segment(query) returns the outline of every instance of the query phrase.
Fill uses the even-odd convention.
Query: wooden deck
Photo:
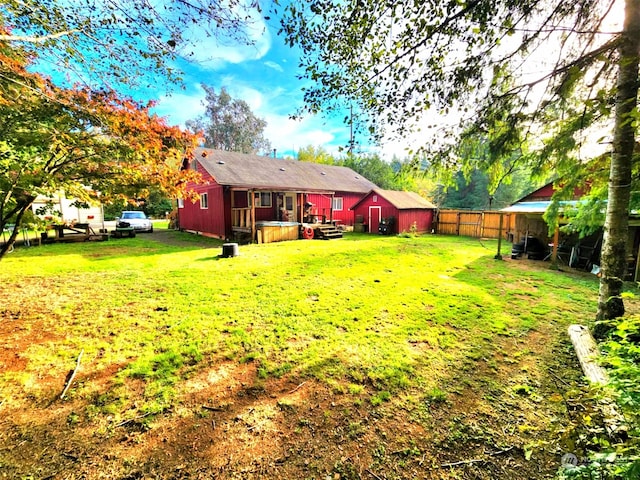
[[[251,226],[232,226],[234,240],[240,241],[244,240],[259,243],[270,243],[283,241],[296,240],[301,238],[301,229],[306,227],[313,230],[313,238],[326,240],[333,239],[342,238],[342,231],[335,224],[329,223],[313,223],[313,224],[293,222],[284,222],[273,221],[269,222],[258,222],[256,225],[256,231],[255,238],[251,239],[252,231]]]

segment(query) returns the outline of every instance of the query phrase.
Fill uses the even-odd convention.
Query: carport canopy
[[[522,201],[500,210],[501,213],[507,213],[528,215],[543,215],[552,203],[551,199],[546,201]],[[555,264],[557,260],[557,254],[559,239],[559,225],[556,223],[553,239],[551,260]],[[560,207],[560,212],[566,206],[575,207],[579,202],[579,200],[570,200],[566,201],[559,201]]]

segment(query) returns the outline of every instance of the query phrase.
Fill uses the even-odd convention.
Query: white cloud
[[[341,155],[338,148],[347,144],[349,132],[347,127],[338,122],[330,122],[320,117],[310,116],[300,120],[292,120],[285,114],[273,113],[281,110],[284,102],[287,106],[290,100],[284,100],[290,93],[284,88],[276,87],[265,93],[240,82],[235,75],[228,75],[220,79],[220,86],[214,85],[218,92],[221,86],[226,87],[232,98],[246,101],[255,115],[266,120],[267,126],[264,133],[265,137],[277,151],[278,156],[295,155],[300,148],[310,145],[321,146],[331,153]],[[200,85],[196,85],[191,88],[193,93],[180,93],[161,97],[153,110],[160,116],[167,117],[170,124],[184,126],[186,121],[204,113],[205,108],[202,104],[206,94]]]
[[[228,83],[223,83],[222,86],[224,86],[232,98],[245,101],[249,106],[252,112],[258,117],[262,117],[261,110],[265,104],[264,97],[262,93],[256,89],[238,83],[232,80],[232,78],[227,78]]]
[[[187,120],[193,119],[204,113],[205,108],[202,104],[205,97],[205,91],[198,85],[195,92],[192,94],[178,93],[180,94],[165,95],[160,98],[154,108],[155,113],[162,117],[167,117],[169,125],[175,125],[184,126]]]
[[[280,115],[267,115],[265,118],[268,123],[265,133],[265,137],[271,142],[272,148],[276,148],[279,156],[286,153],[291,154],[297,153],[300,148],[310,145],[324,147],[327,151],[337,154],[338,148],[341,144],[339,139],[341,131],[325,124],[323,120],[317,117],[310,117],[300,120],[292,120],[288,116]]]
[[[284,72],[284,68],[277,63],[272,61],[267,61],[263,63],[266,66],[280,72]]]
[[[256,89],[238,83],[233,76],[228,76],[223,79],[232,97],[246,101],[257,116],[266,120],[267,124],[264,134],[271,144],[277,151],[278,156],[295,155],[299,149],[309,145],[322,147],[334,155],[343,155],[345,151],[339,151],[340,147],[346,147],[348,141],[349,131],[347,126],[338,121],[331,122],[317,116],[310,116],[300,120],[293,120],[287,115],[275,114],[273,106],[282,102],[282,95],[287,93],[283,88],[276,88],[265,95]],[[160,116],[168,118],[169,124],[184,127],[186,121],[195,118],[204,113],[205,108],[202,104],[206,94],[200,85],[196,85],[192,94],[180,93],[161,97],[153,110]],[[414,146],[424,140],[425,133],[401,140],[387,140],[379,147],[360,146],[362,151],[378,152],[384,159],[391,160],[394,155],[404,159],[407,155],[406,148],[410,145]]]
[[[204,69],[219,69],[228,63],[237,64],[252,60],[258,60],[264,57],[270,49],[272,44],[272,37],[263,18],[254,10],[249,20],[250,24],[244,28],[243,33],[252,44],[248,45],[240,44],[231,40],[219,40],[208,35],[205,29],[196,25],[192,26],[186,34],[186,43],[181,50],[182,55],[188,60],[198,62]]]

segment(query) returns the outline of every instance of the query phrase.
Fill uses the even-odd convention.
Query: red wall
[[[522,199],[520,201],[543,201],[550,200],[554,192],[553,184],[550,183],[531,193]]]
[[[396,225],[396,234],[405,231],[410,232],[413,224],[416,223],[416,232],[431,232],[433,219],[434,215],[434,211],[430,209],[412,209],[408,210],[400,210]]]
[[[272,192],[271,196],[272,198],[272,207],[255,207],[256,221],[272,221],[278,219],[277,204],[276,195]],[[239,191],[234,191],[234,208],[248,208],[249,205],[248,200],[248,192],[241,190]],[[229,223],[229,232],[231,232],[231,223]],[[227,208],[231,208],[229,203]]]
[[[358,193],[342,192],[336,192],[334,197],[339,197],[343,199],[343,211],[334,210],[333,215],[333,219],[336,220],[345,225],[354,225],[355,219],[354,211],[350,210],[351,207],[361,199],[363,195]],[[322,214],[323,209],[326,209],[326,213],[328,216],[332,201],[331,196],[319,194],[307,194],[306,200],[314,204],[314,209],[318,214]]]
[[[203,184],[189,186],[199,194],[208,193],[208,209],[201,209],[199,200],[193,203],[189,200],[184,200],[184,206],[178,210],[180,228],[187,230],[204,233],[221,238],[230,238],[232,234],[231,217],[231,192],[220,185],[205,171],[201,170]],[[354,225],[355,212],[349,209],[362,198],[362,194],[345,192],[336,192],[335,197],[343,198],[343,209],[334,211],[332,218],[346,225]],[[321,215],[324,208],[328,219],[332,201],[331,195],[313,194],[306,194],[304,200],[314,204],[314,210]],[[278,219],[276,194],[272,194],[272,208],[256,208],[256,220],[261,221]],[[234,208],[246,208],[248,204],[247,191],[235,191],[234,196]]]
[[[553,184],[554,183],[550,183],[533,192],[518,201],[524,202],[529,201],[547,201],[551,199],[555,191]],[[573,192],[573,199],[575,200],[579,199],[585,195],[590,189],[590,185],[586,185],[584,188],[576,187]]]
[[[199,194],[208,193],[208,209],[201,209],[199,200],[194,203],[189,200],[184,200],[184,207],[178,209],[179,220],[180,228],[193,231],[206,233],[221,238],[227,238],[226,229],[227,223],[230,227],[230,213],[225,216],[225,210],[229,210],[228,206],[230,199],[225,197],[224,191],[223,187],[217,184],[207,172],[201,171],[204,180],[204,184],[189,186]]]
[[[430,232],[432,228],[432,224],[434,211],[430,209],[413,209],[399,210],[385,199],[379,195],[371,192],[356,208],[353,212],[355,216],[360,215],[364,218],[364,222],[368,225],[369,217],[369,207],[381,207],[381,217],[384,219],[391,217],[395,217],[394,233],[399,233],[405,231],[410,231],[415,221],[417,232]],[[373,196],[377,196],[377,202],[373,201]]]
[[[397,224],[398,220],[398,210],[385,199],[378,195],[369,193],[361,203],[360,202],[354,211],[354,216],[362,216],[366,225],[369,225],[369,217],[370,207],[380,207],[381,211],[380,214],[382,219],[394,216]],[[372,222],[374,231],[376,226],[375,220]],[[376,202],[373,201],[374,196],[378,197]],[[371,233],[378,233],[376,231]],[[377,214],[376,210],[375,214]]]

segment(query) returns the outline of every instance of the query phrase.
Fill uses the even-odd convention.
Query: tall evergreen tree
[[[499,209],[508,206],[535,188],[527,174],[518,174],[508,183],[501,183],[496,189],[489,189],[489,177],[487,173],[479,169],[474,169],[468,177],[459,171],[455,177],[455,185],[448,188],[441,206],[445,208],[482,210]]]

